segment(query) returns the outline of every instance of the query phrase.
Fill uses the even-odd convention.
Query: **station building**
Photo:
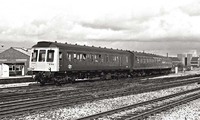
[[[30,55],[31,55],[31,51],[32,50],[23,48],[17,47],[12,47],[0,53],[0,64],[4,64],[8,65],[9,69],[9,76],[20,76],[25,75],[28,71]]]

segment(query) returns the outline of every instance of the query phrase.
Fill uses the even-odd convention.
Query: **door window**
[[[54,50],[48,50],[47,55],[47,62],[53,62],[54,58]]]
[[[35,62],[37,61],[38,54],[38,50],[34,50],[32,54],[32,60],[30,61]]]

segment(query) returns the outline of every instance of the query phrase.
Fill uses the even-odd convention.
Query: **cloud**
[[[2,16],[0,19],[0,41],[9,41],[22,42],[27,41],[36,42],[40,40],[48,40],[92,45],[99,46],[103,46],[123,49],[142,50],[147,50],[176,49],[176,48],[183,49],[194,49],[199,48],[195,45],[200,42],[200,30],[199,32],[200,24],[200,5],[198,0],[173,0],[169,1],[161,0],[154,0],[150,1],[142,0],[138,1],[134,0],[127,0],[126,2],[122,0],[110,0],[108,1],[104,0],[100,1],[92,0],[78,1],[62,0],[58,2],[54,0],[50,1],[42,1],[37,0],[29,2],[25,0],[20,0],[16,2],[11,1],[0,4],[0,15]]]
[[[190,16],[199,16],[200,14],[200,1],[195,1],[195,2],[182,6],[180,6],[180,8],[182,11]]]

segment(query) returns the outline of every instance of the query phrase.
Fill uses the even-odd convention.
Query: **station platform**
[[[33,76],[12,76],[8,77],[0,77],[0,84],[5,84],[16,83],[29,82],[34,82],[33,78],[31,77]]]

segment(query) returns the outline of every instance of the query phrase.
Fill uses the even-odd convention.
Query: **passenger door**
[[[64,63],[63,60],[64,62],[63,57],[63,51],[59,51],[59,65],[60,71],[63,71],[64,69]]]

